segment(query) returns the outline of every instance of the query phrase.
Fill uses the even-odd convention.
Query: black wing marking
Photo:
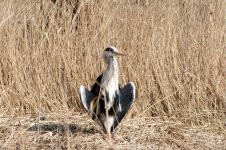
[[[96,80],[96,81],[93,85],[91,89],[91,92],[97,95],[98,95],[100,90],[100,86],[103,74],[102,76],[102,74],[100,75],[99,76]]]
[[[122,99],[120,99],[122,111],[118,112],[116,115],[116,117],[114,121],[114,124],[111,130],[113,131],[121,121],[124,117],[125,115],[131,107],[133,102],[135,101],[135,87],[134,83],[131,82],[127,84],[124,88],[120,90],[121,97],[120,98]]]

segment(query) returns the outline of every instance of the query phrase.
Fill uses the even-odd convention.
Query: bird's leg
[[[106,110],[106,127],[105,127],[107,131],[108,136],[108,140],[111,140],[111,134],[110,130],[109,119],[108,110]]]
[[[108,136],[108,140],[111,140],[110,130],[109,123],[109,113],[108,115],[109,110],[110,109],[106,108],[107,103],[107,99],[105,95],[105,111],[106,117],[105,128],[107,132]]]
[[[108,112],[110,111],[106,110],[106,119],[104,123],[106,131],[107,131],[108,139],[110,142],[111,140],[111,128],[114,122],[114,117],[113,116],[109,116]]]
[[[108,138],[108,140],[111,140],[111,130],[110,132],[111,127],[109,123],[110,119],[109,121],[109,113],[108,113],[110,108],[106,107],[109,106],[107,99],[110,97],[106,97],[109,95],[107,94],[106,93],[104,89],[103,92],[103,93],[105,105],[105,112],[106,118],[104,119],[106,119],[104,123],[105,128],[107,132]]]

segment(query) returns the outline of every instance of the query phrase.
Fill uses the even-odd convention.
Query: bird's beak
[[[115,55],[120,56],[126,56],[126,54],[119,52],[114,52]]]

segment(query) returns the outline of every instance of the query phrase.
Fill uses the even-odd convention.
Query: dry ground
[[[71,113],[57,113],[52,114],[42,114],[40,118],[35,118],[35,115],[29,115],[21,117],[1,117],[0,122],[0,149],[165,149],[198,149],[203,150],[205,149],[222,150],[226,149],[226,131],[212,126],[211,124],[207,124],[201,127],[188,125],[176,120],[164,118],[146,118],[144,117],[140,118],[136,117],[132,119],[124,119],[121,125],[117,129],[114,134],[115,140],[108,142],[101,133],[98,125],[97,125],[86,115]]]
[[[226,0],[105,0],[101,1],[83,0],[77,3],[73,0],[58,0],[54,3],[49,0],[0,0],[0,7],[0,144],[0,149],[104,149],[113,147],[117,149],[226,149],[225,133],[226,97],[226,43],[225,12]],[[103,62],[102,57],[103,49],[111,44],[129,55],[119,60],[120,68],[120,83],[124,85],[131,80],[136,84],[137,96],[135,104],[116,132],[116,139],[111,146],[104,140],[98,127],[84,114],[80,103],[78,90],[81,85],[90,86],[96,78],[106,67]]]

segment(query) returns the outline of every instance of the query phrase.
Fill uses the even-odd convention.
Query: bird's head
[[[116,56],[124,56],[126,55],[120,52],[114,47],[110,46],[112,47],[107,47],[104,51],[103,57],[106,63],[107,62],[110,60],[110,58],[114,58]]]

